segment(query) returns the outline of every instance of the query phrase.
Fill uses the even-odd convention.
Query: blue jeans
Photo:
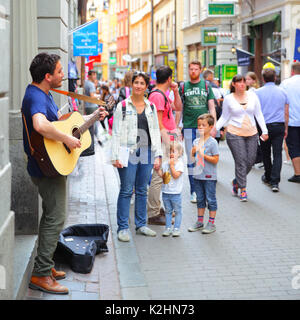
[[[194,184],[195,190],[197,197],[197,208],[206,208],[206,207],[211,211],[216,211],[217,209],[216,188],[216,180],[202,180],[194,179]]]
[[[193,169],[195,165],[195,164],[191,158],[191,150],[193,146],[193,141],[197,138],[199,134],[197,128],[184,128],[183,131],[184,140],[185,144],[185,149],[187,157],[187,162],[188,174],[190,185],[190,191],[191,195],[195,191],[193,175]]]
[[[143,149],[139,149],[129,158],[128,167],[118,168],[121,184],[117,204],[117,217],[118,231],[129,228],[130,201],[133,193],[133,187],[135,190],[135,221],[136,229],[146,225],[147,215],[147,184],[148,184],[153,166],[153,156],[149,147]],[[148,158],[148,162],[144,160]]]
[[[172,213],[174,210],[175,214],[175,219],[174,228],[180,228],[182,217],[182,205],[181,194],[172,194],[162,193],[162,197],[165,209],[166,223],[166,228],[171,228],[172,226]]]

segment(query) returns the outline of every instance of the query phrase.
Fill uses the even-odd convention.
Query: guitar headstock
[[[115,105],[115,101],[113,97],[114,96],[110,96],[106,102],[106,108],[107,110],[111,110],[114,106]]]

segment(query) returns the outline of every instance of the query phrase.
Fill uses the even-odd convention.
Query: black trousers
[[[261,149],[262,153],[265,172],[265,176],[266,180],[270,182],[271,185],[280,183],[280,176],[282,165],[282,150],[284,135],[285,127],[284,123],[269,123],[267,125],[269,138],[266,142],[261,141]],[[273,160],[272,162],[271,151],[273,156]]]

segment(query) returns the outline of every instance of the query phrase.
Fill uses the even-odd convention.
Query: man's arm
[[[64,143],[71,149],[80,148],[81,144],[80,140],[70,135],[67,135],[60,131],[56,129],[54,125],[49,121],[47,119],[45,115],[41,113],[37,113],[32,116],[34,130],[35,130],[44,137],[53,140],[59,141]]]
[[[209,101],[208,99],[208,106],[209,112],[213,117],[215,121],[213,129],[211,131],[211,136],[215,137],[217,132],[216,131],[216,121],[217,123],[216,115],[215,104],[214,99],[210,99]]]
[[[170,87],[171,90],[173,90],[174,96],[174,107],[175,111],[182,111],[182,102],[181,98],[179,94],[178,84],[174,82],[173,82]]]
[[[286,138],[288,134],[288,130],[289,116],[289,104],[285,104],[285,114],[284,112],[285,118],[285,133],[284,138]]]

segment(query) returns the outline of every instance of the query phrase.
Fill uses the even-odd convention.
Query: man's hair
[[[214,75],[214,72],[212,70],[208,69],[207,69],[203,72],[203,77],[206,81],[207,78],[210,74]]]
[[[191,65],[198,65],[201,70],[202,67],[201,62],[196,60],[192,61],[191,61],[188,66],[189,68],[190,66]]]
[[[292,71],[296,74],[300,74],[300,62],[296,62],[292,64]]]
[[[161,84],[165,83],[169,78],[170,77],[172,77],[172,69],[168,66],[160,66],[156,71],[156,83]]]
[[[53,75],[58,61],[61,59],[59,55],[53,54],[49,54],[44,52],[37,55],[32,61],[29,69],[33,82],[37,83],[41,83],[45,78],[46,73]]]
[[[215,121],[214,122],[214,117],[210,114],[207,113],[205,114],[200,115],[197,119],[197,121],[200,120],[205,120],[207,121],[209,126],[213,126]]]
[[[96,74],[96,71],[92,70],[89,70],[88,72],[88,76],[91,76],[92,74]]]
[[[270,68],[267,68],[262,70],[262,76],[265,83],[270,82],[275,82],[276,75],[276,71],[274,69]]]

